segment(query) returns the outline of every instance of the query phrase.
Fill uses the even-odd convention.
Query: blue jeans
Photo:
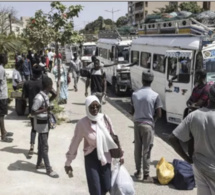
[[[100,159],[99,161],[97,156],[97,152],[96,148],[93,152],[85,156],[85,168],[88,186],[88,187],[90,194],[91,195],[104,195],[111,190],[111,164],[108,163],[102,167]]]
[[[37,133],[35,129],[34,128],[34,119],[33,118],[29,119],[31,120],[31,126],[32,126],[30,140],[30,144],[35,144],[36,133]]]

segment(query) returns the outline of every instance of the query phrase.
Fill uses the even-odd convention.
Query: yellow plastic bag
[[[174,177],[174,169],[173,165],[167,162],[163,156],[158,163],[157,162],[156,168],[158,180],[160,183],[161,184],[165,185],[169,183]]]

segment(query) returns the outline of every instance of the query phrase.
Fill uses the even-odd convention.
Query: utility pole
[[[112,13],[112,25],[113,27],[114,17],[114,13],[119,11],[121,10],[113,10],[113,7],[111,11],[110,10],[106,10],[104,11]]]
[[[10,31],[11,34],[12,32],[12,14],[11,13],[8,15],[9,19]]]

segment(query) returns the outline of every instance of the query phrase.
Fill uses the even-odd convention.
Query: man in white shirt
[[[16,63],[15,65],[15,69],[13,71],[12,80],[13,88],[16,92],[17,89],[17,85],[22,81],[22,78],[20,74],[19,69],[20,68],[19,63]]]
[[[11,132],[7,132],[5,128],[4,121],[4,116],[7,115],[8,111],[8,92],[6,74],[4,67],[5,63],[5,56],[2,54],[0,54],[0,124],[1,136],[1,140],[4,142],[11,142],[14,140],[10,138],[8,138],[8,136],[12,136],[14,134]]]
[[[78,91],[78,87],[77,87],[80,74],[80,68],[82,67],[82,63],[80,59],[78,57],[77,53],[74,53],[73,55],[74,57],[71,61],[70,67],[68,71],[68,75],[70,71],[72,71],[72,75],[74,80],[74,88],[76,92]]]

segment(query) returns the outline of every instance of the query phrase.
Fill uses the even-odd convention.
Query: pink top
[[[71,142],[68,152],[66,153],[66,157],[67,159],[65,164],[66,166],[70,166],[71,162],[76,158],[78,147],[82,139],[84,138],[84,147],[83,152],[84,150],[84,155],[87,155],[91,153],[96,147],[96,128],[95,130],[91,127],[91,123],[90,119],[87,116],[78,121],[78,122],[75,129],[74,135]],[[106,117],[110,125],[106,125],[109,131],[113,132],[113,127],[111,122],[108,116],[106,114]],[[105,155],[108,163],[111,163],[112,159],[109,152],[108,151]]]

